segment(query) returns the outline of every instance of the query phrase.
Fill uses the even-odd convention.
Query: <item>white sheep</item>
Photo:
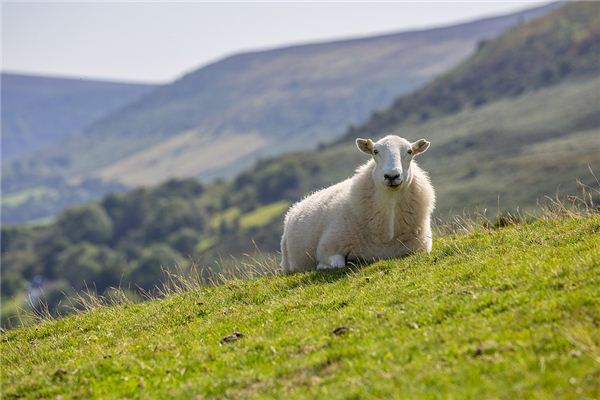
[[[290,272],[343,267],[348,262],[367,262],[379,259],[398,257],[421,251],[431,252],[432,243],[431,218],[436,196],[427,174],[412,159],[428,149],[430,145],[424,138],[412,143],[401,137],[389,135],[375,143],[369,139],[356,139],[357,148],[373,157],[357,169],[355,175],[344,181],[311,194],[290,208],[285,218],[281,246],[282,259],[281,266],[284,272]]]

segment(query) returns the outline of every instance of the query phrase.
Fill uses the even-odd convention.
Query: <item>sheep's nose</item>
[[[400,176],[400,174],[396,174],[398,173],[394,174],[384,174],[384,177],[386,180],[393,181],[399,178]]]

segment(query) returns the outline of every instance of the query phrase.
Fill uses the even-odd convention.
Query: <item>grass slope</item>
[[[563,218],[492,230],[479,229],[470,234],[436,238],[433,253],[377,263],[356,269],[267,277],[185,292],[158,301],[100,308],[93,311],[1,334],[3,398],[91,398],[193,398],[305,397],[328,398],[598,398],[600,394],[600,216],[585,218]],[[235,342],[220,344],[221,338],[238,331],[245,335]],[[333,334],[338,327],[348,327],[348,332]]]

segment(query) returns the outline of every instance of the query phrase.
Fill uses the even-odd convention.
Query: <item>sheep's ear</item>
[[[372,155],[373,153],[373,143],[371,139],[367,139],[357,138],[356,140],[356,144],[358,148],[358,149],[367,154]]]
[[[415,156],[419,154],[424,153],[430,146],[430,142],[424,139],[419,139],[411,144],[412,155]]]

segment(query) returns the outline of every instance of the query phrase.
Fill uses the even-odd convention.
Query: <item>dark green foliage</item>
[[[26,281],[20,272],[14,269],[4,270],[2,274],[2,278],[0,281],[0,289],[3,297],[7,298],[15,295],[25,290],[26,286]]]
[[[116,194],[110,194],[101,203],[103,207],[114,223],[113,243],[118,242],[127,236],[135,233],[135,231],[140,230],[145,220],[146,216],[150,211],[152,205],[150,195],[150,191],[146,189],[138,189],[127,194],[122,195]]]
[[[60,279],[51,282],[44,287],[44,292],[42,300],[42,303],[38,304],[37,308],[41,310],[47,307],[48,310],[54,315],[71,311],[70,307],[74,307],[68,303],[69,296],[74,294],[73,288],[69,284],[67,280]]]
[[[118,242],[129,235],[144,235],[151,240],[159,240],[164,239],[165,235],[184,226],[189,226],[201,230],[205,223],[206,217],[200,209],[196,206],[192,200],[200,196],[204,190],[204,186],[196,181],[188,179],[172,179],[153,189],[138,189],[127,194],[109,194],[101,203],[103,207],[115,224],[115,231],[113,237],[113,243]]]
[[[0,249],[3,254],[10,250],[27,250],[29,242],[33,234],[32,230],[22,227],[6,227],[2,229]]]
[[[171,247],[177,251],[182,254],[190,254],[194,253],[195,248],[197,244],[200,240],[200,236],[197,231],[193,229],[188,227],[184,227],[169,236],[167,240]]]
[[[148,247],[142,250],[140,258],[136,265],[130,274],[129,281],[134,285],[143,289],[150,290],[160,282],[164,280],[164,274],[163,270],[167,270],[178,264],[182,258],[166,244],[156,244]]]
[[[194,180],[190,179],[171,179],[164,183],[159,186],[155,191],[155,195],[159,197],[168,196],[174,193],[176,193],[178,197],[188,199],[195,198],[201,195],[204,191],[204,186],[200,183]]]
[[[249,251],[252,247],[251,241],[241,238],[239,215],[232,220],[225,219],[215,227],[209,226],[209,214],[222,212],[231,206],[251,212],[263,201],[251,188],[260,187],[271,188],[265,199],[297,196],[297,186],[291,185],[296,191],[280,191],[290,179],[286,177],[280,184],[277,180],[279,168],[277,164],[264,163],[255,170],[258,174],[268,164],[268,170],[243,185],[241,196],[233,183],[216,183],[207,187],[191,179],[174,179],[154,188],[141,188],[128,193],[107,195],[102,201],[68,209],[59,215],[55,222],[39,227],[2,227],[2,295],[4,300],[24,293],[28,283],[38,275],[43,277],[44,287],[65,287],[71,290],[91,290],[102,294],[110,287],[125,287],[151,289],[164,279],[164,270],[186,266],[191,258],[198,258],[209,248],[197,251],[198,244],[207,237],[218,237],[217,242],[231,245],[220,245],[215,249],[224,253]],[[51,308],[66,300],[59,292],[52,291],[52,300],[45,300]]]
[[[79,290],[87,289],[102,293],[110,287],[125,286],[151,288],[163,278],[162,268],[170,269],[194,253],[196,245],[206,233],[208,219],[205,205],[198,202],[204,192],[204,186],[193,180],[171,180],[153,189],[139,189],[127,194],[111,194],[102,201],[65,210],[51,225],[37,227],[2,227],[2,295],[4,299],[24,293],[27,283],[38,275],[44,277],[44,295],[53,297],[45,301],[51,307],[58,305],[65,297],[58,291],[47,291],[46,287],[58,287]],[[166,244],[152,244],[156,242],[173,244],[173,249]],[[218,205],[211,204],[213,208],[220,209]]]
[[[110,286],[115,285],[120,277],[119,271],[121,270],[120,265],[123,261],[119,254],[112,250],[106,247],[95,246],[90,243],[84,242],[73,245],[61,252],[54,266],[54,272],[56,276],[67,280],[72,284],[75,289],[81,290],[89,287],[97,290],[101,293]]]
[[[174,232],[186,227],[196,229],[202,231],[207,219],[203,211],[199,206],[185,198],[172,199],[168,197],[161,200],[146,216],[146,222],[144,229],[146,240],[151,242],[156,241],[164,241],[169,233]]]
[[[113,231],[113,223],[106,212],[100,205],[94,204],[90,204],[67,210],[59,216],[56,223],[60,234],[73,242],[84,241],[97,244],[106,243],[112,237]]]
[[[44,270],[43,265],[43,261],[35,254],[30,250],[18,250],[6,252],[2,257],[2,281],[5,274],[15,272],[19,274],[22,277],[29,279],[38,274],[42,274]],[[4,290],[2,294],[4,297]]]
[[[298,192],[301,188],[301,183],[306,176],[319,173],[319,166],[315,164],[302,165],[298,160],[285,158],[280,161],[274,162],[274,160],[260,162],[253,168],[247,172],[240,174],[234,181],[234,186],[237,190],[241,190],[241,197],[246,198],[250,197],[255,193],[258,200],[261,204],[268,204],[283,199],[292,199],[298,197]]]

